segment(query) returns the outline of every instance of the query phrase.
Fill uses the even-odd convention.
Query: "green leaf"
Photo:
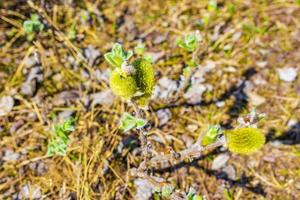
[[[151,63],[154,63],[153,56],[149,54],[147,55],[146,56],[145,54],[144,59]]]
[[[170,197],[171,193],[172,194],[174,187],[170,185],[165,185],[167,186],[163,186],[161,193],[162,197]]]
[[[145,44],[143,43],[138,43],[136,47],[134,48],[134,52],[138,55],[143,55],[145,51]]]
[[[192,199],[193,200],[203,200],[203,197],[198,195],[194,195]]]
[[[23,23],[23,27],[26,33],[32,33],[33,31],[33,23],[30,21],[28,20]]]
[[[69,137],[68,137],[71,132],[75,130],[74,124],[75,120],[73,118],[69,118],[62,123],[60,124],[55,124],[52,128],[52,137],[48,145],[47,155],[53,156],[54,155],[65,155],[67,151],[67,147],[69,142]]]
[[[74,24],[68,29],[67,36],[70,40],[72,40],[76,39],[77,31],[76,32],[76,27]]]
[[[208,11],[211,12],[216,12],[218,10],[218,6],[216,0],[209,0],[208,5]]]
[[[195,51],[198,45],[198,43],[201,39],[199,34],[197,33],[192,33],[194,34],[189,34],[185,35],[183,39],[178,39],[176,40],[176,44],[180,47],[186,50],[187,51],[191,52]]]
[[[127,132],[131,130],[136,128],[138,129],[143,128],[146,124],[147,122],[143,119],[138,118],[133,116],[128,113],[124,113],[122,117],[121,118],[120,124],[119,128],[125,132]]]
[[[216,141],[217,137],[221,134],[221,129],[219,125],[215,125],[217,126],[209,126],[208,130],[207,131],[202,139],[202,145],[206,146],[207,145],[211,144]]]
[[[44,28],[44,24],[39,20],[39,16],[36,14],[32,14],[30,20],[28,20],[24,21],[23,25],[23,29],[24,29],[26,33],[31,34],[35,32],[38,32],[43,30]]]
[[[203,197],[196,194],[195,190],[192,188],[191,189],[190,187],[189,192],[186,197],[186,200],[203,200]]]
[[[115,68],[119,68],[121,67],[123,62],[125,62],[130,59],[130,58],[133,54],[133,52],[131,51],[126,52],[122,49],[122,45],[118,43],[115,43],[112,48],[111,52],[109,52],[105,54],[104,55],[105,60],[113,67]]]
[[[31,14],[30,18],[31,20],[32,21],[39,22],[39,15],[35,14]]]

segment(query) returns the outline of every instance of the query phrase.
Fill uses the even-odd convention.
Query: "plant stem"
[[[144,159],[143,163],[147,163],[150,157],[150,152],[151,144],[148,144],[147,135],[148,135],[147,130],[146,132],[143,128],[136,130],[138,131],[139,139],[141,143],[143,157]],[[132,101],[132,104],[137,117],[140,118],[142,118],[141,110],[136,103],[137,102]],[[145,168],[146,170],[146,165]]]

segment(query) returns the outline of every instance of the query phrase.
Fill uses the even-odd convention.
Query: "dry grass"
[[[85,101],[92,94],[110,88],[106,82],[97,80],[96,73],[99,68],[102,72],[108,67],[102,56],[91,63],[83,54],[83,49],[91,45],[103,54],[109,50],[114,42],[121,42],[126,49],[133,49],[139,39],[143,40],[150,52],[162,52],[163,56],[155,65],[158,79],[164,76],[177,80],[182,72],[187,55],[175,46],[175,39],[198,28],[197,22],[207,13],[207,2],[202,0],[164,1],[143,1],[139,0],[121,1],[79,0],[69,4],[64,1],[28,1],[14,0],[0,2],[0,97],[7,95],[15,97],[15,106],[9,114],[0,117],[0,199],[12,199],[26,183],[39,188],[43,199],[134,199],[136,189],[133,183],[134,179],[130,173],[130,168],[137,167],[142,160],[138,145],[127,146],[119,152],[119,143],[128,139],[139,144],[136,133],[127,135],[118,131],[118,121],[123,112],[133,112],[133,107],[117,98],[111,105],[86,105]],[[150,109],[145,114],[151,125],[149,138],[157,152],[164,152],[170,145],[176,152],[186,148],[187,141],[193,141],[211,124],[221,124],[227,128],[233,127],[238,116],[245,114],[254,106],[255,102],[249,95],[244,93],[243,81],[251,82],[254,86],[251,90],[252,94],[265,98],[265,102],[256,109],[267,114],[267,118],[260,125],[266,135],[271,136],[262,151],[250,156],[230,155],[229,163],[236,169],[237,180],[230,180],[210,168],[212,159],[220,150],[203,159],[185,163],[172,169],[154,173],[166,181],[173,182],[180,191],[185,191],[191,186],[208,199],[225,199],[223,188],[230,188],[235,199],[300,199],[300,148],[299,144],[300,102],[300,76],[292,83],[285,83],[278,78],[277,69],[285,66],[300,67],[300,7],[293,1],[235,1],[219,1],[220,14],[213,15],[210,24],[203,29],[204,40],[201,64],[204,65],[210,60],[216,64],[216,68],[205,76],[206,82],[214,87],[212,91],[204,93],[202,103],[193,105],[185,103],[183,98],[172,105],[166,105],[161,99],[155,99],[150,102]],[[64,111],[72,111],[76,121],[76,131],[71,134],[71,142],[67,156],[46,157],[47,143],[53,122],[51,117]],[[37,84],[37,92],[32,96],[27,96],[20,93],[21,86],[25,81],[26,59],[34,54],[39,57],[44,81]],[[31,42],[27,40],[22,27],[23,21],[29,17],[30,13],[37,13],[42,16],[47,28],[36,36],[35,40]],[[170,107],[172,117],[167,124],[161,127],[155,111],[165,107]],[[18,153],[20,157],[15,161],[4,161],[4,152],[8,150]],[[68,40],[67,31],[74,23],[77,27],[77,40]],[[244,30],[244,24],[253,24],[261,29],[265,29],[265,33]],[[295,119],[298,125],[293,134],[288,134],[288,124],[291,119]],[[87,10],[90,14],[90,20],[84,21],[82,17]],[[235,13],[229,14],[228,9],[233,3],[236,8]],[[226,106],[216,107],[216,101],[224,101]],[[196,125],[196,131],[189,130],[187,125]],[[75,60],[75,66],[68,59],[71,55]],[[226,69],[232,66],[237,70],[230,72]],[[166,35],[162,42],[153,42]],[[216,42],[209,39],[216,33]],[[262,61],[266,62],[266,66],[259,66]],[[236,41],[232,38],[242,33]],[[279,145],[274,144],[274,140],[281,141]],[[224,50],[229,44],[233,49]],[[281,144],[288,141],[293,144]],[[257,81],[266,82],[258,85]],[[241,94],[248,97],[244,100]]]

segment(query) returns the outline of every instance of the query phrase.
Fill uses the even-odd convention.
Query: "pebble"
[[[184,95],[184,97],[187,101],[189,103],[197,103],[201,102],[202,98],[202,94],[208,89],[202,84],[193,84]]]
[[[13,109],[14,103],[14,99],[10,96],[2,96],[4,97],[0,98],[0,116],[3,116],[7,114]]]
[[[266,61],[257,61],[256,64],[258,67],[263,68],[267,66],[268,62]]]
[[[215,160],[213,160],[211,169],[214,170],[218,170],[225,166],[228,161],[230,157],[227,153],[224,153],[220,154],[213,159]]]
[[[41,193],[40,188],[36,186],[31,186],[29,183],[27,184],[22,187],[20,192],[18,196],[19,199],[37,199],[41,198]]]
[[[292,82],[296,79],[297,75],[297,70],[296,68],[286,67],[284,68],[278,69],[279,78],[283,81],[288,82]]]
[[[225,103],[224,101],[218,101],[217,103],[216,101],[216,106],[220,108],[223,107],[224,107]]]
[[[93,103],[95,105],[99,105],[97,104],[102,105],[111,106],[113,103],[115,97],[114,96],[111,90],[104,90],[104,91],[96,93],[92,95]]]
[[[160,109],[162,110],[158,110],[156,113],[157,116],[159,120],[159,126],[163,126],[164,125],[171,119],[172,115],[171,111],[168,109]]]
[[[4,153],[4,155],[2,159],[5,161],[15,161],[19,159],[20,158],[20,154],[14,152],[10,150],[5,150]]]
[[[136,194],[134,198],[134,199],[139,200],[149,200],[152,195],[152,191],[154,190],[155,186],[148,181],[149,180],[139,178],[135,180],[134,179],[134,184],[136,188]]]
[[[235,166],[229,165],[227,167],[226,165],[223,169],[222,167],[222,172],[226,173],[228,178],[232,180],[236,180],[236,171],[234,167]]]
[[[94,65],[97,58],[101,56],[101,54],[94,46],[90,45],[86,48],[85,48],[83,52],[84,52],[84,56],[87,58],[88,62],[89,65],[92,66]]]
[[[162,77],[158,82],[158,83],[155,87],[152,97],[154,99],[167,99],[169,97],[178,90],[178,86],[176,82],[177,81],[172,80],[167,77]]]

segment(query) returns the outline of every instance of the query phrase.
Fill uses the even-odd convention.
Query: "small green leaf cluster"
[[[148,100],[152,93],[154,86],[155,82],[154,75],[154,70],[152,64],[147,60],[143,58],[139,58],[135,60],[129,65],[129,59],[132,55],[132,51],[126,52],[123,50],[121,45],[117,43],[113,47],[111,52],[105,54],[104,56],[106,60],[113,68],[110,77],[110,86],[114,94],[128,100],[135,100],[138,104],[143,106],[147,104]]]
[[[38,32],[43,30],[44,29],[44,25],[40,20],[40,19],[39,15],[35,14],[31,14],[30,20],[28,20],[24,21],[23,25],[23,29],[24,29],[26,33],[30,34]]]
[[[107,62],[114,68],[121,68],[121,67],[123,63],[128,61],[133,54],[133,52],[131,51],[125,52],[123,49],[121,44],[117,43],[115,43],[112,48],[112,51],[105,54],[104,56]]]
[[[210,125],[207,131],[203,137],[202,140],[202,145],[206,146],[213,143],[214,142],[215,142],[219,135],[223,134],[222,133],[221,127],[218,125],[212,126],[214,125]]]
[[[133,116],[128,113],[124,113],[122,117],[121,118],[120,124],[119,128],[124,132],[127,132],[131,130],[136,128],[138,129],[143,128],[146,124],[147,123],[146,120],[139,118]]]
[[[195,191],[192,189],[190,189],[189,192],[186,197],[186,200],[203,200],[203,197],[199,195],[197,195]]]
[[[189,52],[192,52],[196,50],[198,46],[198,44],[201,39],[200,35],[196,32],[197,33],[188,34],[183,37],[185,38],[179,38],[176,40],[176,44],[180,47],[184,49]]]
[[[161,188],[156,188],[154,192],[153,193],[153,198],[156,200],[160,200],[162,196],[163,199],[167,199],[165,198],[169,199],[174,190],[174,187],[171,185],[166,185]]]
[[[71,117],[60,124],[55,124],[52,129],[52,136],[51,140],[48,144],[48,148],[47,155],[51,156],[56,155],[60,155],[62,156],[66,154],[67,148],[69,141],[69,134],[73,131],[75,130],[74,123],[75,122],[74,118]]]
[[[77,32],[75,24],[74,24],[68,29],[67,36],[70,40],[72,40],[76,39]]]

